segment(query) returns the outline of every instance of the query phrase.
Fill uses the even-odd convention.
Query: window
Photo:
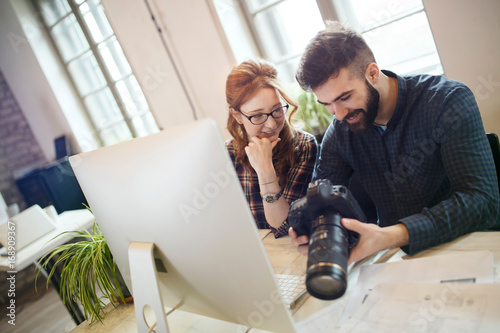
[[[293,82],[294,74],[306,43],[315,35],[317,31],[325,27],[315,0],[220,0],[215,0],[214,3],[222,24],[237,58],[238,62],[242,62],[245,58],[259,56],[269,60],[277,66],[280,77],[286,82]],[[245,43],[256,46],[244,48],[253,51],[242,55],[241,49]],[[242,28],[241,22],[248,22],[247,28]],[[234,19],[240,13],[239,23]],[[232,17],[231,22],[226,19]],[[250,32],[242,36],[245,31]]]
[[[155,121],[140,87],[106,17],[104,9],[99,0],[34,0],[35,4],[42,16],[44,23],[75,86],[102,145],[109,145],[140,136],[144,136],[158,131],[158,127]]]
[[[340,21],[346,22],[362,34],[374,53],[378,64],[383,68],[389,69],[399,74],[425,73],[432,74],[443,74],[443,70],[423,5],[422,0],[407,0],[403,1],[395,0],[335,0],[335,5]]]
[[[242,62],[245,58],[259,56],[265,58],[277,65],[281,79],[290,83],[294,82],[294,75],[301,55],[308,41],[320,30],[324,28],[323,19],[335,19],[343,22],[361,32],[372,49],[381,68],[392,70],[399,74],[421,73],[442,74],[443,71],[424,8],[421,0],[400,1],[396,0],[229,0],[213,0],[216,10],[238,62]]]

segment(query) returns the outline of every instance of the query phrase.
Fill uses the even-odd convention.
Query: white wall
[[[463,82],[468,85],[475,94],[482,116],[486,131],[500,134],[500,0],[479,0],[475,1],[465,0],[424,0],[424,5],[426,9],[430,24],[443,65],[446,76],[453,79]]]
[[[5,0],[0,2],[0,67],[17,101],[25,116],[27,121],[47,160],[51,161],[55,159],[54,138],[72,132],[53,93],[34,54],[11,2]]]
[[[225,128],[227,113],[224,92],[225,77],[234,63],[233,56],[227,52],[225,37],[220,34],[218,23],[212,16],[210,6],[203,0],[149,0],[148,3],[157,23],[161,29],[161,36],[158,32],[152,19],[147,5],[144,1],[128,0],[103,0],[107,15],[138,80],[142,85],[144,93],[161,128],[167,128],[193,119],[192,105],[198,118],[211,117],[217,121],[226,138],[228,136]],[[183,79],[177,76],[174,65]],[[163,44],[167,45],[170,55]]]

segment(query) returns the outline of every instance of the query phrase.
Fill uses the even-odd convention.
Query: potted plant
[[[78,301],[83,307],[85,319],[90,320],[91,323],[97,320],[101,322],[105,315],[104,309],[107,299],[114,305],[118,302],[126,303],[132,300],[111,253],[106,241],[95,220],[92,230],[72,231],[62,233],[55,237],[65,236],[72,238],[77,237],[86,239],[77,242],[60,245],[42,257],[39,261],[37,277],[42,268],[49,267],[49,263],[53,258],[55,262],[50,270],[47,282],[47,288],[51,278],[59,266],[61,266],[60,295],[65,305],[69,300]]]
[[[326,130],[332,121],[333,117],[327,110],[325,106],[317,102],[315,95],[311,92],[301,91],[297,99],[299,106],[294,118],[298,125],[301,129],[314,135],[319,143],[321,140]]]

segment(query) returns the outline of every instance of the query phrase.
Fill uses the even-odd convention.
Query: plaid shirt
[[[470,89],[462,83],[440,76],[420,75],[400,76],[384,70],[385,75],[397,78],[399,87],[396,109],[385,131],[375,125],[365,132],[356,134],[351,132],[337,120],[333,121],[324,137],[316,170],[316,179],[328,178],[335,184],[346,185],[353,171],[357,173],[366,191],[377,207],[380,227],[403,223],[409,231],[409,247],[402,247],[405,252],[412,254],[471,232],[492,227],[499,222],[499,191],[494,163],[477,105]]]
[[[306,132],[297,131],[296,140],[296,146],[299,147],[296,166],[292,168],[288,171],[288,181],[283,190],[283,195],[287,202],[290,203],[306,195],[308,185],[311,180],[317,155],[317,145],[315,137]],[[236,155],[236,151],[233,145],[233,139],[226,141],[226,147],[232,160],[250,208],[259,229],[271,229],[276,238],[287,235],[289,227],[286,219],[278,229],[271,227],[267,222],[265,216],[264,209],[257,176],[255,172],[251,175],[250,170],[246,169],[240,164],[235,162]]]

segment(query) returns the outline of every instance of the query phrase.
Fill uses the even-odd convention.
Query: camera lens
[[[308,284],[307,283],[308,292],[315,297],[328,300],[333,299],[340,297],[344,294],[346,288],[345,279],[340,274],[331,272],[326,275],[324,271],[322,272],[317,272],[314,274],[309,275]]]
[[[346,290],[347,284],[347,275],[346,271],[349,247],[346,232],[340,222],[341,216],[334,213],[327,213],[318,217],[312,224],[312,232],[309,246],[308,265],[306,280],[306,286],[309,293],[315,297],[326,300],[332,300],[342,296]]]

